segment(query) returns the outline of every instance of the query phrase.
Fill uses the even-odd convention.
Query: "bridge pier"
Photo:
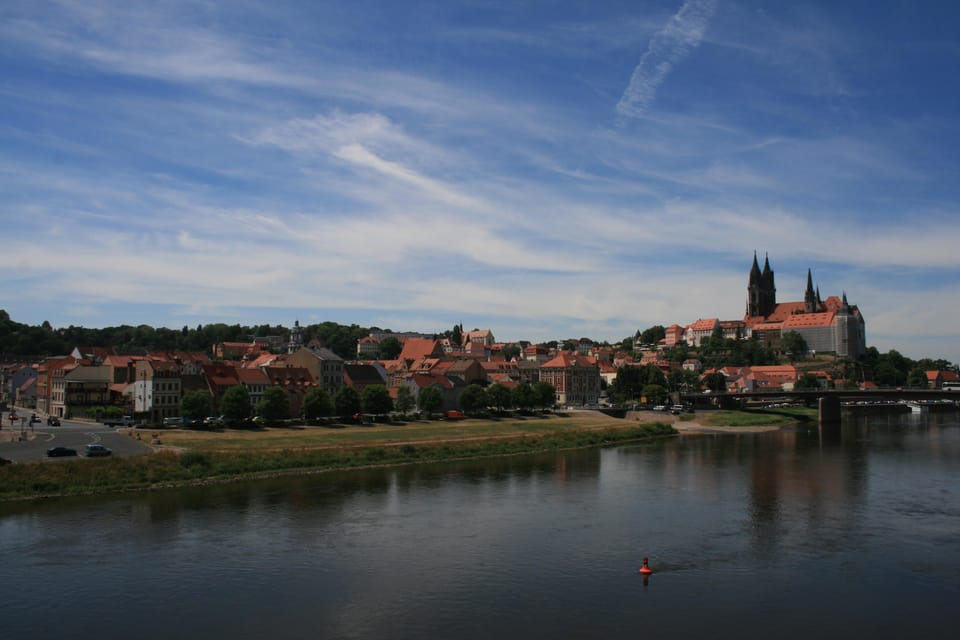
[[[839,432],[841,421],[841,405],[840,398],[834,395],[820,397],[818,401],[819,421],[819,426],[821,431]]]

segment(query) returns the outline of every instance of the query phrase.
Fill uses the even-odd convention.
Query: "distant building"
[[[819,289],[813,287],[812,272],[808,270],[807,285],[803,301],[777,303],[773,271],[766,257],[762,272],[755,255],[748,281],[746,312],[743,324],[745,331],[744,337],[756,337],[771,345],[779,344],[779,338],[785,332],[794,331],[803,337],[811,351],[834,353],[838,356],[855,358],[866,352],[865,325],[864,319],[858,307],[848,303],[846,293],[841,297],[831,296],[825,300],[821,299]]]
[[[588,356],[577,355],[569,352],[563,352],[541,366],[540,379],[553,385],[556,393],[556,399],[559,404],[576,406],[591,405],[599,403],[601,373],[596,359]]]

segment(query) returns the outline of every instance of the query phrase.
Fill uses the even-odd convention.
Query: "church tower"
[[[748,287],[747,308],[746,312],[748,316],[759,316],[766,317],[773,313],[776,306],[776,291],[773,271],[770,267],[768,255],[765,259],[764,267],[761,272],[758,262],[756,252],[755,253],[753,263],[749,276]]]
[[[812,281],[812,273],[810,269],[808,269],[808,275],[806,289],[804,297],[804,313],[816,313],[819,309],[819,297],[818,290],[815,292]]]
[[[298,351],[303,345],[303,336],[301,327],[298,320],[295,320],[295,324],[290,334],[290,339],[288,345],[288,354],[292,354]]]

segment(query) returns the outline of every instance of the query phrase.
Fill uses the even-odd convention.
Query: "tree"
[[[470,384],[463,392],[460,397],[460,405],[464,412],[471,415],[475,415],[485,409],[490,403],[488,395],[485,389],[481,386],[477,384]]]
[[[930,387],[929,385],[925,370],[923,368],[917,367],[912,369],[907,380],[907,385],[912,388],[922,389]]]
[[[463,335],[462,324],[455,324],[452,330],[450,338],[452,344],[457,347],[461,347]]]
[[[360,413],[362,405],[360,398],[356,390],[349,386],[345,385],[340,387],[334,398],[334,404],[337,415],[343,418],[352,418],[355,414]]]
[[[290,414],[290,402],[288,393],[286,389],[278,385],[274,385],[266,388],[264,392],[263,397],[257,406],[257,412],[268,424],[286,419]]]
[[[617,371],[617,375],[612,384],[609,390],[609,394],[617,404],[628,402],[639,398],[642,388],[645,384],[640,367],[634,366],[620,366]]]
[[[643,394],[646,398],[648,403],[660,404],[664,401],[667,395],[667,390],[665,386],[658,384],[647,384],[643,390]]]
[[[227,422],[236,423],[244,421],[250,418],[252,411],[252,406],[248,390],[244,385],[235,385],[226,390],[220,402],[220,410]]]
[[[794,390],[800,391],[803,390],[816,390],[821,388],[818,378],[814,375],[810,373],[804,373],[794,385]]]
[[[510,389],[499,383],[494,383],[487,388],[486,392],[489,404],[496,408],[497,411],[502,413],[505,409],[512,406],[512,395]]]
[[[544,409],[555,406],[556,401],[556,391],[554,387],[551,383],[544,381],[539,381],[534,385],[534,389],[537,400],[536,403]]]
[[[720,372],[714,372],[704,376],[702,383],[706,388],[713,392],[726,392],[726,376]]]
[[[781,334],[780,345],[781,351],[787,354],[791,362],[796,360],[805,355],[808,350],[808,345],[802,335],[795,331],[788,331]]]
[[[415,407],[415,399],[410,388],[407,386],[400,386],[397,391],[397,398],[394,403],[395,409],[402,414],[407,414]]]
[[[519,345],[514,344],[510,344],[502,349],[501,353],[507,361],[511,361],[519,357],[522,351]]]
[[[364,412],[374,414],[388,414],[393,408],[393,401],[386,387],[381,384],[376,384],[365,387],[361,395],[361,405]]]
[[[526,411],[532,409],[537,403],[537,398],[535,390],[529,383],[521,382],[512,390],[512,400],[514,405],[520,409]]]
[[[418,398],[418,405],[420,409],[428,414],[428,416],[441,407],[443,402],[443,396],[438,388],[430,386],[419,391]]]
[[[207,390],[196,390],[187,392],[183,397],[181,401],[181,415],[191,421],[201,421],[212,414],[212,396]]]
[[[641,333],[640,339],[643,344],[655,344],[666,337],[666,329],[661,325],[654,325]]]
[[[393,360],[397,358],[402,351],[403,346],[396,337],[391,336],[381,340],[379,347],[379,358],[386,360]]]
[[[315,421],[319,419],[330,415],[333,409],[332,401],[326,391],[320,387],[314,387],[305,394],[302,404],[302,414],[305,419],[309,421]]]
[[[685,391],[689,390],[698,391],[700,387],[699,375],[694,371],[687,369],[672,370],[667,379],[669,389],[676,391]]]

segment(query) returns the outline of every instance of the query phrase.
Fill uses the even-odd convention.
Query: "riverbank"
[[[530,425],[509,421],[465,421],[461,423],[433,423],[410,429],[393,425],[339,429],[316,428],[217,432],[159,431],[150,433],[156,453],[152,455],[8,465],[0,469],[0,501],[146,490],[298,474],[307,474],[375,466],[389,466],[554,451],[615,444],[676,435],[677,431],[666,423],[643,424],[593,415],[536,420]],[[496,434],[489,431],[499,425]]]
[[[38,462],[0,467],[0,501],[144,490],[378,466],[388,466],[553,451],[616,444],[666,436],[720,433],[755,433],[778,430],[816,416],[815,410],[786,409],[773,411],[710,411],[677,415],[664,412],[629,412],[625,418],[614,418],[595,411],[588,411],[455,421],[427,420],[359,426],[205,430],[129,429],[120,431],[151,445],[154,455]]]

